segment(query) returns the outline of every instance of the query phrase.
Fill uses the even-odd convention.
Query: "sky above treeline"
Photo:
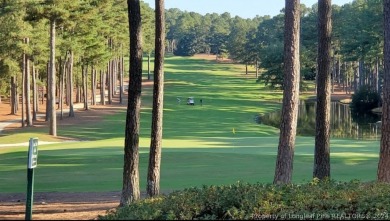
[[[257,16],[255,15],[263,16],[267,15],[274,16],[280,13],[281,9],[283,9],[285,5],[285,0],[165,0],[165,9],[174,8],[178,8],[183,11],[194,12],[204,15],[208,13],[216,13],[221,14],[228,11],[231,15],[233,17],[237,15],[243,18],[253,18]],[[301,0],[301,4],[304,4],[309,7],[310,7],[319,1],[316,0]],[[333,0],[331,4],[342,5],[352,2],[352,0]],[[155,0],[143,0],[144,2],[149,4],[150,7],[155,8]]]

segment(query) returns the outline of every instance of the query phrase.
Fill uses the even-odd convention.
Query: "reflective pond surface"
[[[352,112],[348,104],[344,104],[337,102],[331,102],[331,137],[336,138],[347,138],[369,140],[376,140],[380,139],[380,127],[381,115],[372,113],[359,114]],[[315,125],[316,103],[311,101],[300,101],[298,119],[297,135],[306,136],[315,136]],[[279,111],[273,112],[256,118],[258,123],[268,125],[279,128],[280,124],[280,120],[281,110]]]

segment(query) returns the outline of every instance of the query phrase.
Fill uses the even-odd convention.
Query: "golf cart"
[[[195,104],[194,97],[188,97],[187,100],[187,105],[194,105]]]

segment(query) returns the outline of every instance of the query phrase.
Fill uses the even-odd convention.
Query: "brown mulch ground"
[[[120,192],[98,192],[94,193],[34,193],[33,213],[32,218],[38,220],[90,220],[97,219],[98,215],[104,215],[108,210],[115,209],[119,204],[120,196]],[[25,211],[26,209],[25,204],[26,198],[25,194],[0,194],[0,220],[21,220],[25,219]]]
[[[119,204],[120,196],[120,192],[100,192],[78,193],[64,193],[55,192],[51,193],[34,193],[33,218],[37,220],[90,220],[97,219],[98,215],[104,215],[109,210],[115,209]],[[121,105],[118,101],[118,97],[115,97],[113,104],[104,106],[99,105],[93,106],[87,111],[80,109],[77,110],[75,119],[66,117],[62,120],[57,121],[58,125],[66,125],[85,124],[91,121],[95,122],[100,119],[102,115],[112,114],[119,110],[127,107],[126,101]],[[24,193],[16,194],[0,194],[0,220],[21,220],[25,218],[25,205],[26,197]],[[20,112],[16,115],[10,115],[10,107],[9,102],[3,100],[0,106],[0,121],[15,119],[21,119]],[[349,98],[351,96],[337,89],[332,96],[332,100],[341,100]],[[13,130],[16,132],[21,129],[18,122],[7,127],[7,130]],[[37,127],[47,127],[48,123],[41,119],[33,124]],[[207,59],[215,59],[215,56],[199,55]],[[149,81],[142,84],[147,87],[151,86],[152,82]],[[40,105],[40,113],[44,114],[44,105]],[[227,60],[223,62],[229,62]]]

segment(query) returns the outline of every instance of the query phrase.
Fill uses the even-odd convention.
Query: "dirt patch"
[[[211,54],[197,54],[193,56],[196,58],[198,58],[208,60],[213,60],[217,62],[218,63],[227,63],[227,64],[231,63],[235,63],[234,60],[233,60],[229,58],[219,57],[217,55]]]
[[[97,219],[98,215],[105,215],[108,211],[116,208],[119,204],[120,196],[119,192],[93,192],[89,193],[34,193],[33,213],[32,218],[38,220],[90,220]],[[25,214],[26,206],[25,207],[26,198],[25,194],[0,194],[0,220],[21,220],[25,218]]]
[[[331,101],[336,101],[344,103],[350,103],[352,100],[352,95],[354,95],[350,93],[346,93],[339,85],[335,85],[334,88],[333,93],[331,93]],[[316,98],[316,96],[314,92],[312,91],[310,92],[305,92],[308,96],[309,94],[309,100],[315,100]]]
[[[111,104],[109,104],[106,97],[106,105],[100,105],[99,103],[96,105],[89,105],[89,109],[85,110],[82,103],[75,103],[74,106],[75,113],[75,117],[68,117],[69,110],[68,106],[64,105],[63,117],[57,116],[57,124],[60,128],[61,126],[76,125],[81,125],[101,121],[103,115],[104,116],[114,114],[118,112],[118,110],[126,110],[127,106],[127,92],[123,96],[122,104],[120,104],[119,99],[119,94],[114,95]],[[0,105],[0,122],[4,121],[13,120],[20,120],[20,122],[13,123],[7,126],[6,129],[10,133],[16,133],[20,130],[22,130],[21,124],[22,112],[20,107],[18,111],[15,115],[11,115],[11,106],[8,99],[3,99]],[[45,114],[46,108],[45,103],[45,99],[44,102],[39,104],[39,110],[37,113],[37,120],[33,122],[33,127],[49,127],[49,122],[45,120]],[[142,85],[144,89],[152,87],[154,81],[147,80],[143,80]],[[57,105],[57,114],[60,110]],[[68,139],[70,138],[65,138],[57,137],[63,139]],[[125,81],[126,86],[129,83]]]

